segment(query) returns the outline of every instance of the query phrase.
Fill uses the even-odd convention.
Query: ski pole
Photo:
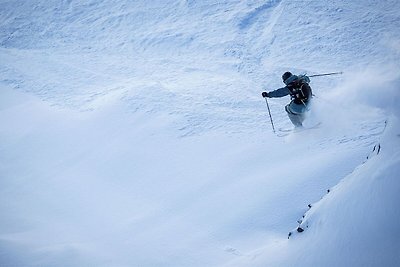
[[[318,74],[312,75],[306,75],[309,77],[317,77],[321,76],[336,75],[343,74],[343,72],[335,72],[331,73]]]
[[[269,115],[272,127],[274,133],[276,133],[275,130],[272,117],[271,114],[269,106],[267,99],[267,97],[264,97],[267,105]]]

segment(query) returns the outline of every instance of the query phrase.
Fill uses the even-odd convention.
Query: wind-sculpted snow
[[[0,0],[0,213],[0,266],[309,266],[316,262],[324,266],[397,266],[398,237],[393,229],[398,218],[396,211],[398,127],[399,69],[399,1],[208,1],[34,0],[30,1]],[[260,93],[282,87],[281,74],[288,70],[297,74],[343,71],[345,75],[316,77],[311,80],[314,98],[306,126],[321,123],[319,127],[278,137],[272,131],[266,104]],[[275,128],[291,129],[291,124],[284,111],[289,97],[268,100]],[[295,234],[288,240],[287,235],[305,213],[304,232]],[[371,150],[379,144],[381,148],[379,155]],[[386,231],[366,234],[384,226]]]
[[[267,3],[255,8],[255,9],[247,14],[241,21],[239,25],[240,29],[243,30],[250,27],[252,24],[259,21],[260,17],[267,17],[263,14],[270,9],[272,9],[282,1],[277,1],[273,0],[275,1],[267,1]]]

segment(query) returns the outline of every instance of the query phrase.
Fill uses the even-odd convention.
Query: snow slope
[[[29,1],[0,0],[0,212],[0,266],[290,266],[396,266],[400,264],[397,226],[400,217],[395,205],[398,201],[399,132],[398,123],[400,14],[398,1],[112,1],[35,0]],[[271,90],[282,86],[279,75],[286,70],[310,73],[344,71],[344,75],[313,79],[311,84],[316,95],[308,124],[323,121],[320,128],[279,138],[272,133],[265,102],[260,96],[261,90]],[[283,110],[288,99],[270,99],[272,115],[277,128],[289,128],[290,124]],[[287,237],[304,213],[304,232]],[[380,143],[380,153],[370,151]]]

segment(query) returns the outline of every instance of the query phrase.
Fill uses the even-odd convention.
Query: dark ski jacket
[[[309,83],[310,79],[305,75],[301,76],[292,75],[287,82],[286,86],[275,90],[268,93],[268,97],[276,98],[285,96],[290,95],[293,102],[297,104],[307,104],[312,97],[312,90],[308,83]]]

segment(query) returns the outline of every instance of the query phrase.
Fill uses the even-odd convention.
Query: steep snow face
[[[226,264],[235,266],[276,265],[308,266],[312,263],[349,263],[336,259],[346,251],[356,256],[352,265],[397,265],[397,236],[377,233],[370,238],[365,232],[385,226],[390,230],[399,217],[394,208],[398,159],[397,119],[400,115],[398,105],[400,19],[398,1],[105,1],[42,0],[23,1],[0,0],[0,212],[0,265],[83,266],[220,266]],[[315,96],[308,124],[322,122],[321,127],[279,138],[272,133],[265,103],[259,93],[281,87],[280,74],[285,70],[313,73],[343,70],[345,75],[311,79]],[[274,123],[278,129],[292,127],[284,112],[286,98],[269,100]],[[317,203],[307,215],[308,230],[287,241],[287,233],[306,210],[307,203]],[[372,148],[381,140],[382,152],[361,166]],[[368,216],[367,209],[373,213],[358,231],[350,231]],[[375,241],[384,238],[385,254],[377,247]],[[332,194],[318,202],[326,189],[333,187]],[[381,209],[371,203],[380,203],[390,211],[388,216]],[[390,115],[388,130],[382,138],[386,120]],[[343,225],[331,233],[333,224]],[[370,256],[362,258],[366,247]],[[315,252],[305,257],[308,248]],[[360,185],[365,175],[368,182]]]
[[[398,178],[400,171],[400,130],[397,118],[391,117],[388,127],[378,143],[371,152],[366,162],[356,168],[352,174],[344,178],[342,182],[333,188],[327,196],[313,207],[304,219],[301,225],[307,232],[304,237],[294,241],[287,250],[289,255],[291,250],[297,250],[296,246],[307,246],[307,251],[301,251],[302,256],[302,265],[341,266],[353,265],[374,266],[396,266],[400,264],[400,235],[397,230],[400,214],[397,203],[399,199],[400,182]],[[315,257],[310,255],[324,255],[321,257]],[[295,266],[295,260],[291,263]]]

